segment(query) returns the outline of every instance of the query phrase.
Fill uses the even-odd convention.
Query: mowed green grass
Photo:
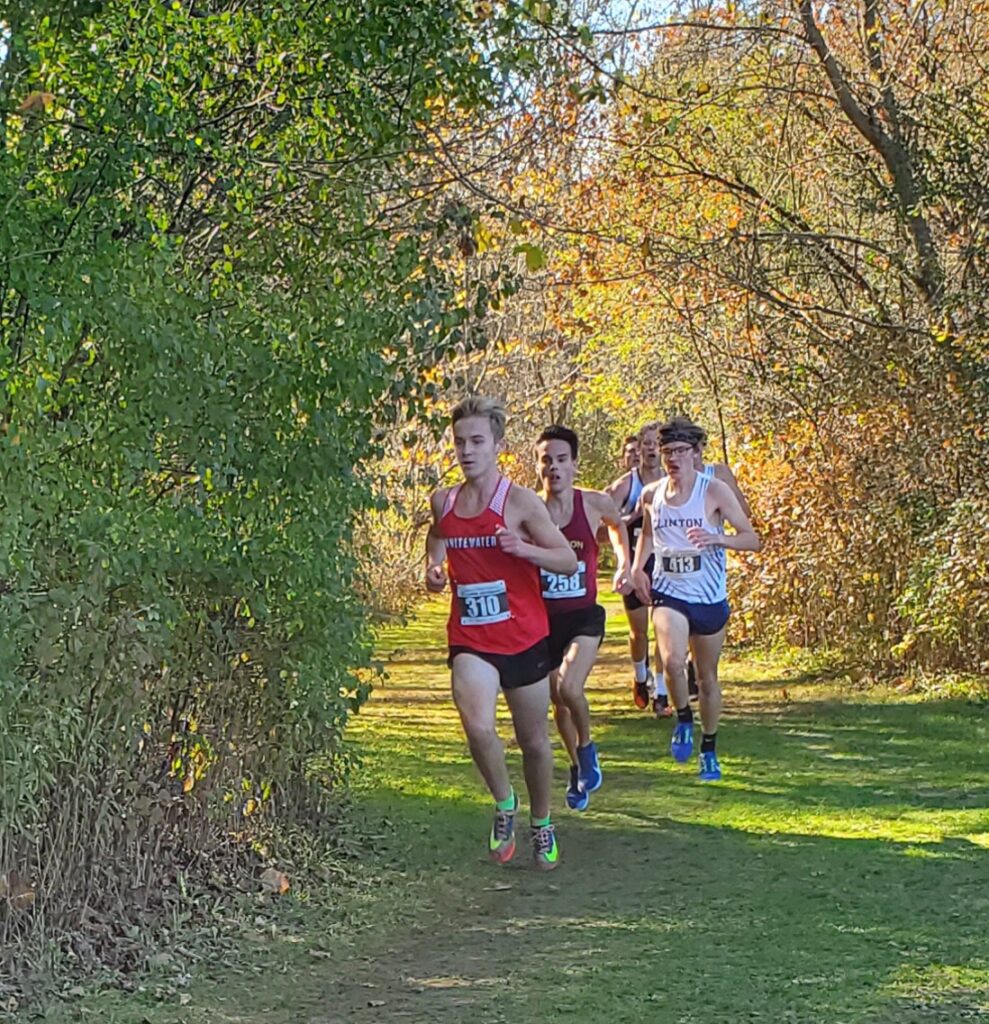
[[[444,601],[429,602],[414,625],[382,635],[380,651],[389,673],[354,730],[367,749],[367,800],[404,825],[410,860],[428,871],[451,867],[461,875],[463,907],[452,907],[445,928],[426,945],[400,954],[408,989],[394,1012],[441,1019],[536,1021],[549,1014],[581,1021],[950,1021],[989,1016],[989,737],[984,708],[959,702],[925,702],[883,689],[861,692],[780,661],[725,657],[726,712],[718,740],[726,779],[718,786],[698,783],[695,765],[676,765],[668,755],[670,726],[632,707],[621,605],[609,600],[609,636],[588,689],[606,782],[583,816],[564,809],[565,759],[557,744],[556,822],[564,859],[558,871],[547,877],[527,867],[528,850],[521,843],[516,865],[500,870],[482,861],[491,805],[471,765],[450,699],[443,661]],[[521,760],[510,744],[509,757],[517,787],[521,787]]]
[[[445,600],[428,601],[413,624],[381,634],[378,652],[388,674],[348,733],[363,759],[352,794],[365,846],[348,872],[362,881],[328,898],[298,885],[278,901],[260,900],[240,943],[194,965],[178,987],[82,999],[45,1018],[113,1024],[320,1024],[423,1021],[433,1024],[542,1024],[546,1021],[688,1024],[765,1020],[819,1024],[918,1024],[989,1019],[989,730],[984,707],[959,701],[929,702],[882,689],[863,691],[788,659],[727,654],[722,664],[727,706],[718,742],[726,779],[719,785],[700,784],[694,764],[676,765],[667,753],[671,725],[632,707],[621,602],[608,596],[609,634],[588,688],[606,781],[584,815],[563,808],[565,760],[557,743],[555,811],[563,862],[555,873],[535,871],[524,839],[513,864],[497,868],[484,857],[491,807],[469,757],[450,698],[444,639]],[[519,753],[509,741],[508,759],[517,788],[523,791]],[[502,707],[500,725],[510,742],[510,723]]]

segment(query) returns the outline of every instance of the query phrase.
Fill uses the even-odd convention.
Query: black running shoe
[[[644,710],[650,706],[650,695],[653,683],[653,675],[651,671],[647,670],[647,676],[645,680],[641,681],[633,680],[633,698],[635,706],[640,710]]]

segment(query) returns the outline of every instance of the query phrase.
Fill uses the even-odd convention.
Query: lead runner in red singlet
[[[545,428],[536,441],[537,470],[543,486],[543,499],[554,523],[559,526],[578,558],[577,572],[569,576],[542,571],[543,594],[550,620],[551,692],[556,723],[570,759],[570,778],[566,793],[567,806],[580,812],[588,807],[590,794],[601,787],[603,778],[596,746],[591,737],[590,712],[584,688],[605,632],[605,610],[597,603],[598,531],[603,523],[607,528],[618,566],[612,583],[616,591],[630,590],[629,574],[631,559],[628,534],[619,509],[611,497],[601,491],[575,488],[579,441],[575,432],[558,424]]]
[[[504,691],[522,757],[530,804],[533,854],[536,865],[546,870],[558,866],[559,850],[550,816],[552,755],[547,726],[549,698],[548,620],[543,602],[539,570],[568,575],[576,571],[577,558],[534,491],[512,484],[498,472],[498,455],[504,446],[505,406],[493,399],[473,395],[456,405],[451,415],[456,457],[465,479],[461,485],[437,490],[431,497],[432,522],[427,539],[426,588],[431,592],[443,591],[449,573],[452,595],[448,637],[453,696],[475,762],[497,805],[489,841],[489,857],[505,864],[515,853],[514,818],[520,804],[510,781],[502,744],[496,728],[496,706],[499,689]]]

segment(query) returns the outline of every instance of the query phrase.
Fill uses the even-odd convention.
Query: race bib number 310
[[[666,550],[661,551],[661,566],[663,574],[668,576],[681,577],[691,575],[700,571],[701,564],[701,556],[699,551]]]
[[[576,572],[570,575],[556,574],[549,573],[544,570],[540,570],[542,585],[542,596],[545,600],[566,599],[586,596],[587,590],[587,574],[585,562],[579,561]]]
[[[457,601],[461,626],[479,626],[499,623],[510,619],[511,615],[509,610],[506,583],[502,580],[488,582],[457,585]]]

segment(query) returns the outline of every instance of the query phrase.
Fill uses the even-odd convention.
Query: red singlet
[[[511,482],[502,476],[488,506],[475,517],[460,517],[454,507],[461,484],[451,490],[446,497],[439,529],[444,540],[452,594],[451,612],[447,629],[449,646],[464,646],[485,653],[516,654],[526,650],[548,636],[548,620],[541,594],[539,570],[532,562],[504,553],[498,545],[495,529],[506,526],[504,513]]]
[[[596,605],[597,589],[598,543],[591,530],[586,516],[582,490],[574,488],[573,512],[569,523],[561,529],[578,559],[577,571],[571,575],[555,574],[540,569],[543,596],[550,616]]]

